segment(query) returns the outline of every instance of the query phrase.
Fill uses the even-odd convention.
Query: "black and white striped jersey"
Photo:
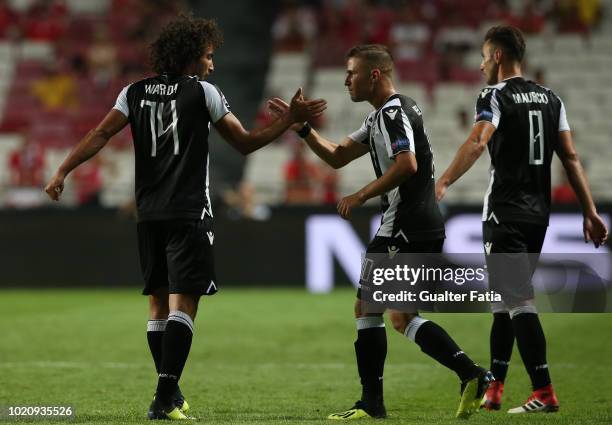
[[[141,80],[125,87],[121,92],[114,107],[129,118],[134,143],[135,159],[135,185],[137,209],[140,221],[186,218],[203,218],[207,215],[213,217],[209,192],[209,159],[208,138],[211,123],[215,123],[229,112],[229,107],[223,95],[217,87],[196,77],[182,76],[170,76],[165,74]]]
[[[381,196],[383,216],[376,237],[402,237],[406,240],[426,240],[444,238],[444,223],[435,196],[433,153],[425,129],[421,110],[411,98],[398,94],[393,94],[380,109],[373,111],[368,115],[360,129],[349,135],[353,141],[369,145],[371,159],[377,177],[382,176],[392,164],[397,154],[407,151],[415,155],[417,163],[417,173],[405,180],[400,186],[389,191]]]
[[[527,222],[536,224],[547,225],[550,213],[551,185],[551,160],[559,139],[559,132],[570,130],[563,103],[559,97],[549,89],[519,77],[513,77],[493,86],[484,88],[480,93],[476,105],[475,122],[484,121],[491,123],[497,128],[488,144],[491,161],[489,186],[485,195],[482,220],[499,222]]]

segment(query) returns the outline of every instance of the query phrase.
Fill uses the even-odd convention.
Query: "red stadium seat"
[[[472,69],[458,68],[451,68],[449,71],[449,80],[455,82],[460,82],[468,84],[476,84],[482,81],[482,76],[480,71]]]
[[[396,68],[400,79],[406,82],[420,82],[425,84],[427,87],[432,87],[439,79],[438,59],[433,55],[421,60],[401,60],[396,63]]]

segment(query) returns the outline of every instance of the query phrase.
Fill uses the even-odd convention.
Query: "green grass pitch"
[[[354,292],[346,288],[329,295],[310,295],[301,290],[229,289],[202,300],[190,357],[183,375],[181,386],[199,422],[213,424],[301,424],[330,423],[324,419],[328,413],[349,408],[360,393],[354,359],[353,344],[355,333],[352,315]],[[137,289],[123,290],[0,290],[0,405],[74,405],[77,413],[73,423],[104,424],[146,423],[145,414],[155,388],[156,378],[146,343],[147,304]],[[542,320],[548,339],[551,371],[561,404],[560,413],[511,417],[503,413],[480,412],[469,421],[478,424],[573,424],[612,423],[612,315],[562,314],[543,314]],[[457,424],[454,414],[459,398],[459,383],[453,374],[421,353],[417,346],[398,334],[388,324],[389,348],[385,377],[386,403],[390,415],[384,424]],[[426,315],[445,327],[463,349],[481,364],[488,365],[488,338],[491,316],[484,314]],[[529,394],[529,383],[516,349],[509,374],[504,408],[512,407],[523,402]],[[59,422],[36,420],[37,424]]]

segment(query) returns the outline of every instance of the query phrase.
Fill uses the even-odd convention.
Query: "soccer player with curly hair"
[[[325,100],[305,100],[298,88],[287,112],[266,127],[248,131],[230,111],[228,103],[219,88],[204,80],[214,70],[213,55],[223,40],[221,31],[214,20],[181,16],[166,26],[151,47],[151,62],[156,75],[130,84],[121,91],[114,106],[98,126],[87,134],[66,158],[45,188],[52,200],[60,200],[66,176],[80,164],[97,154],[113,136],[129,124],[132,131],[135,155],[135,185],[138,220],[137,229],[141,268],[145,284],[143,294],[149,296],[150,316],[147,327],[147,338],[158,375],[157,389],[148,414],[149,419],[183,420],[189,407],[181,393],[178,383],[189,353],[200,296],[215,294],[218,289],[213,260],[213,216],[209,194],[209,158],[208,139],[211,123],[228,143],[245,155],[266,145],[277,138],[293,124],[315,118],[326,109]]]

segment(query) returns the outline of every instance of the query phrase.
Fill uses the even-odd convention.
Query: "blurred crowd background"
[[[420,0],[327,0],[311,1],[231,2],[232,10],[219,1],[119,0],[0,0],[0,209],[27,209],[50,206],[41,188],[73,145],[108,113],[122,87],[149,74],[148,45],[165,23],[182,11],[217,18],[225,31],[226,45],[217,51],[216,75],[212,76],[246,127],[263,126],[271,119],[264,106],[269,96],[290,97],[297,87],[303,86],[307,95],[327,98],[330,108],[316,125],[325,137],[338,141],[360,126],[371,105],[352,103],[344,87],[344,55],[350,46],[360,43],[382,43],[391,47],[396,61],[395,77],[399,91],[415,99],[423,111],[438,170],[445,169],[472,126],[474,103],[483,82],[479,71],[481,39],[489,26],[503,21],[521,28],[527,36],[526,76],[554,89],[565,101],[570,123],[597,200],[612,201],[610,178],[612,126],[612,2],[608,0]],[[269,216],[269,207],[281,205],[333,205],[342,196],[360,188],[375,177],[367,156],[339,171],[331,170],[309,152],[291,131],[278,141],[244,160],[229,148],[213,147],[211,161],[215,205],[230,216],[262,220]],[[116,136],[102,154],[77,170],[68,180],[66,198],[59,208],[133,208],[133,155],[129,129]],[[473,171],[449,193],[448,203],[471,205],[480,204],[486,188],[488,159],[484,156]],[[575,204],[575,196],[556,162],[553,197],[555,203]],[[254,56],[252,45],[243,40],[247,37],[259,47]],[[249,11],[259,8],[260,15],[249,16]],[[214,146],[224,142],[213,138]]]

